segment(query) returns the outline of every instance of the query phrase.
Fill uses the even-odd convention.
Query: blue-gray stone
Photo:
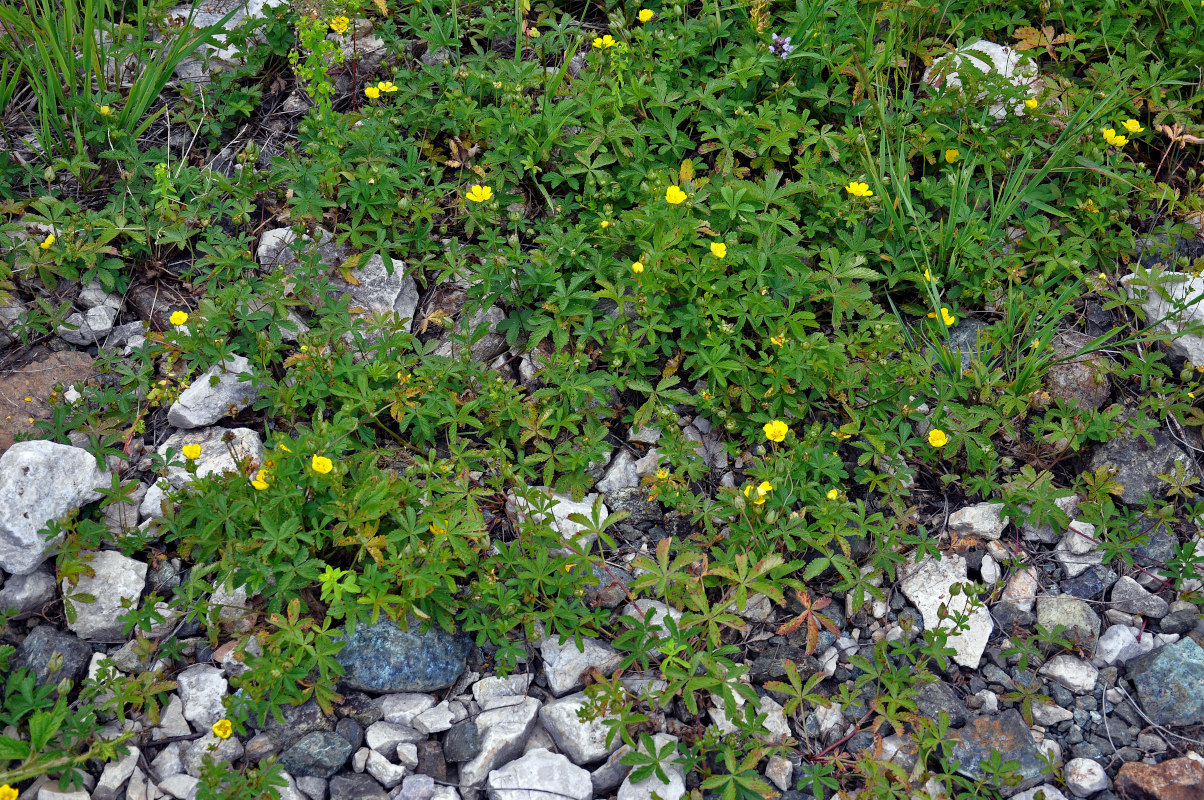
[[[443,740],[443,752],[446,762],[457,763],[470,761],[479,754],[481,747],[481,741],[479,731],[475,721],[470,719],[452,726],[448,731]]]
[[[1084,600],[1098,600],[1102,598],[1106,590],[1120,578],[1116,572],[1102,565],[1093,565],[1077,576],[1064,579],[1060,584],[1061,589],[1066,593]]]
[[[436,625],[425,632],[419,632],[420,624],[411,618],[408,631],[403,631],[392,621],[382,616],[375,625],[359,625],[353,634],[347,637],[345,645],[336,658],[346,671],[340,683],[346,688],[377,693],[429,692],[450,687],[465,669],[465,660],[472,646],[472,639],[462,634],[451,634]]]
[[[993,753],[999,753],[1004,761],[1018,762],[1017,771],[1020,781],[1018,785],[1006,788],[1006,794],[1012,794],[1040,783],[1043,778],[1042,763],[1029,729],[1016,709],[1009,709],[998,716],[978,717],[968,722],[964,728],[950,733],[956,738],[953,754],[959,763],[959,772],[974,779],[982,779],[987,777],[979,764],[991,758]]]
[[[1127,662],[1129,678],[1135,683],[1142,708],[1154,723],[1167,726],[1184,726],[1204,724],[1204,650],[1192,638],[1186,638],[1161,647]]]
[[[25,667],[33,672],[37,685],[56,684],[65,679],[70,679],[76,687],[86,671],[93,652],[90,646],[72,634],[58,631],[49,625],[39,625],[32,630],[18,648],[10,664],[13,670]],[[57,671],[52,672],[50,666],[52,657],[61,655],[61,663]]]
[[[281,755],[279,762],[294,777],[310,776],[328,779],[340,771],[353,751],[351,743],[338,734],[328,731],[319,731],[305,735]]]
[[[336,776],[329,784],[330,800],[388,800],[389,796],[376,781],[366,774],[352,774]]]

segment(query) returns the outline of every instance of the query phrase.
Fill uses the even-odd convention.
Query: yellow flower
[[[719,259],[725,258],[727,251],[726,243],[721,242],[712,242],[710,245],[710,251],[713,256]]]
[[[1033,98],[1026,99],[1024,104],[1026,108],[1030,110],[1034,110],[1038,107],[1039,103],[1037,99]]]
[[[779,420],[774,420],[762,426],[767,439],[772,442],[783,442],[789,429],[785,423]]]
[[[182,454],[189,460],[194,460],[201,455],[202,449],[199,444],[190,444],[182,446],[181,450]]]
[[[170,316],[169,320],[171,324],[177,326],[185,324],[190,316],[187,313],[182,311],[175,311]]]
[[[659,480],[663,480],[667,479],[669,475],[669,470],[662,468],[656,471],[656,478]]]
[[[745,487],[744,492],[745,497],[751,499],[754,505],[758,506],[763,505],[766,501],[768,493],[774,488],[769,482],[763,481],[758,487],[749,486]]]
[[[40,244],[40,249],[47,250],[55,244],[56,238],[53,234],[48,234]]]
[[[226,739],[230,738],[233,732],[233,726],[229,719],[222,718],[212,725],[212,730],[215,736],[220,739]]]
[[[1030,348],[1035,349],[1039,349],[1041,346],[1041,342],[1039,338],[1034,338],[1030,343]]]
[[[669,204],[676,205],[684,202],[687,198],[686,193],[676,186],[667,187],[665,199]]]
[[[379,88],[375,86],[369,86],[364,89],[365,95],[370,99],[375,99],[379,98],[381,93]]]
[[[960,154],[959,150],[955,148],[945,149],[944,156],[946,162],[951,164],[956,162]]]
[[[956,321],[956,317],[951,313],[947,307],[942,306],[940,310],[941,317],[946,327],[952,326]],[[937,316],[936,312],[930,312],[926,316],[931,319],[935,319]]]
[[[329,25],[334,32],[340,35],[344,34],[348,28],[351,21],[345,16],[339,15],[330,20]]]
[[[940,428],[933,428],[928,435],[928,440],[930,445],[937,448],[943,447],[949,440],[947,435]]]
[[[333,466],[332,462],[329,458],[314,454],[311,459],[311,466],[314,471],[320,474],[327,474],[332,471]]]
[[[474,184],[469,190],[466,196],[468,200],[477,203],[485,202],[491,199],[493,195],[492,187]]]
[[[653,11],[649,9],[641,9],[638,14],[638,20],[642,23],[648,23],[653,19],[655,15]]]
[[[256,474],[251,483],[254,488],[261,491],[267,489],[269,486],[267,479],[271,474],[265,469],[260,469]]]
[[[1122,123],[1125,130],[1131,134],[1141,133],[1145,130],[1137,120],[1131,118]]]
[[[1127,137],[1117,135],[1114,129],[1110,128],[1102,131],[1103,137],[1108,144],[1117,147],[1123,147],[1128,141]]]
[[[862,198],[863,197],[869,197],[873,196],[873,192],[869,188],[868,183],[853,181],[848,184],[844,187],[850,196]]]
[[[1106,281],[1107,277],[1105,273],[1102,272],[1098,274],[1097,278],[1101,281]]]
[[[610,226],[611,224],[609,221],[604,219],[599,222],[599,227],[604,230]]]
[[[839,495],[838,490],[834,489],[830,489],[826,494],[827,499],[830,501],[834,501],[838,499]]]
[[[0,786],[0,800],[17,800],[19,793],[17,789],[13,788],[7,784]]]
[[[936,280],[931,274],[930,270],[926,268],[923,274],[923,278],[928,282],[936,282]]]
[[[786,339],[784,335],[778,335],[770,338],[771,343],[776,346],[780,346],[784,345]]]
[[[1100,209],[1096,205],[1093,200],[1089,198],[1084,205],[1085,210],[1091,213],[1096,214],[1100,213]]]
[[[831,432],[831,435],[838,440],[843,441],[851,438],[852,434],[842,430],[838,429]]]
[[[110,106],[106,105],[102,105],[99,110],[99,111],[102,116],[108,116],[111,114],[111,110]]]
[[[641,274],[644,270],[644,266],[641,261],[636,261],[631,264],[631,269],[633,273],[637,274]]]
[[[383,93],[391,93],[397,91],[397,87],[392,81],[382,81],[377,84],[378,90]]]
[[[280,445],[279,443],[279,448],[284,451],[290,453],[292,453],[291,449],[286,445],[282,443]]]
[[[592,42],[593,47],[599,49],[607,49],[615,46],[616,42],[610,34],[607,34],[601,37],[594,38]]]

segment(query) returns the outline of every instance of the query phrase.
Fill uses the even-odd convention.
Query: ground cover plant
[[[666,797],[1000,797],[1040,785],[1085,797],[1083,769],[1123,792],[1129,764],[1186,752],[1204,716],[1158,716],[1135,669],[1101,655],[1123,627],[1145,651],[1194,643],[1204,547],[1199,546],[1201,332],[1204,4],[1175,3],[774,0],[493,4],[455,0],[298,0],[265,7],[0,1],[0,364],[14,373],[79,350],[87,375],[9,396],[4,445],[51,441],[85,451],[102,478],[19,537],[17,522],[0,532],[1,800],[57,785],[95,789],[105,763],[148,756],[198,664],[224,666],[230,688],[213,720],[185,708],[198,749],[183,798],[285,797],[306,776],[280,729],[309,707],[321,718],[355,718],[351,641],[389,621],[414,633],[467,635],[477,677],[539,674],[554,641],[614,648],[609,666],[582,673],[581,720],[598,722],[625,772],[599,798],[643,783]],[[39,662],[28,643],[62,628],[92,644],[73,673],[68,644]],[[113,601],[104,554],[142,564],[137,590]],[[1091,600],[1109,633],[1043,607],[1055,596]],[[466,797],[506,791],[464,765],[445,782]],[[1016,719],[1023,733],[972,746],[979,722]],[[17,592],[46,561],[50,596],[22,608]],[[280,752],[255,759],[225,748],[266,731]],[[0,462],[0,497],[23,498],[16,467]],[[1057,670],[1069,659],[1095,672],[1086,690]],[[1155,597],[1122,605],[1119,580]],[[938,688],[972,703],[933,703]]]

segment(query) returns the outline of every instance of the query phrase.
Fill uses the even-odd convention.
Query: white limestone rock
[[[196,474],[199,479],[215,473],[238,472],[238,466],[230,451],[240,460],[248,459],[255,464],[261,464],[263,460],[263,443],[256,431],[245,428],[230,429],[215,427],[176,433],[167,439],[157,450],[159,455],[166,458],[169,448],[175,452],[175,458],[181,465],[168,467],[167,481],[175,488],[180,488],[192,482],[193,478],[182,465],[186,461],[181,454],[183,446],[197,443],[201,448],[201,455],[196,461]],[[233,437],[228,447],[223,438],[228,434]]]
[[[184,718],[203,731],[225,716],[223,701],[228,689],[228,683],[222,671],[216,667],[201,664],[191,667],[180,673],[177,677]]]
[[[540,651],[549,688],[555,696],[561,696],[584,687],[586,678],[592,669],[609,678],[622,662],[622,655],[606,642],[587,637],[582,638],[583,650],[578,650],[576,642],[569,638],[562,644],[557,642],[559,637],[553,636],[541,640]]]
[[[490,771],[512,760],[522,753],[524,743],[535,726],[540,705],[539,701],[531,697],[524,697],[514,705],[506,705],[480,712],[476,720],[481,740],[481,748],[477,756],[460,766],[460,785],[467,787],[476,787],[484,782]]]
[[[634,783],[629,775],[625,778],[617,793],[617,800],[653,800],[654,795],[662,800],[680,800],[686,792],[684,771],[679,764],[671,763],[664,768],[669,781],[665,783],[655,774]],[[670,744],[676,744],[677,738],[668,734],[658,733],[653,735],[653,743],[658,751]],[[641,745],[641,752],[645,751]]]
[[[556,700],[547,704],[540,709],[539,716],[543,727],[551,737],[557,748],[575,764],[580,765],[592,764],[604,760],[623,743],[618,736],[608,747],[607,738],[610,728],[603,717],[586,722],[580,718],[579,713],[586,705],[586,696],[582,691]]]
[[[122,604],[136,605],[145,585],[147,564],[124,556],[114,551],[85,553],[89,558],[88,563],[94,574],[80,576],[73,588],[65,578],[62,583],[63,596],[85,594],[91,595],[96,599],[90,603],[71,599],[77,617],[67,625],[80,639],[91,640],[118,641],[124,639],[123,626],[120,617],[128,614],[130,609]]]
[[[535,749],[505,766],[490,772],[487,781],[487,797],[491,800],[514,800],[519,797],[528,800],[542,800],[553,797],[565,800],[593,800],[593,789],[589,772],[575,765],[562,755],[552,753],[543,749]]]
[[[924,83],[937,89],[959,90],[965,85],[973,87],[982,83],[981,75],[987,79],[1002,80],[1013,86],[1022,87],[1032,94],[1037,76],[1037,67],[1033,60],[1007,47],[985,40],[977,40],[935,60],[921,78]],[[998,121],[1005,120],[1009,113],[1024,117],[1023,101],[1008,102],[997,94],[984,90],[976,94],[975,101],[990,100],[990,115]]]
[[[942,620],[938,617],[940,606],[945,605],[949,611],[969,614],[969,628],[962,633],[950,634],[947,644],[955,650],[953,658],[958,664],[973,669],[977,668],[993,628],[991,615],[985,606],[967,613],[968,602],[964,593],[954,598],[949,589],[956,583],[967,583],[966,561],[962,556],[945,554],[939,562],[929,555],[924,560],[901,571],[900,587],[907,597],[923,615],[925,630],[933,630],[940,626],[952,628],[951,620]]]
[[[240,355],[231,355],[225,362],[215,365],[191,382],[169,409],[168,423],[182,429],[193,429],[212,425],[224,417],[236,414],[252,402],[259,395],[253,377],[253,369],[248,359]]]
[[[978,504],[961,509],[950,516],[947,526],[961,537],[971,536],[988,540],[998,540],[1010,520],[1002,515],[1004,503],[987,503]]]

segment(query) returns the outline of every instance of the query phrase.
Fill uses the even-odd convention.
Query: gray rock
[[[406,768],[392,763],[377,751],[369,750],[365,767],[367,772],[374,778],[386,789],[392,789],[400,784],[406,773]]]
[[[1077,797],[1086,797],[1109,788],[1110,782],[1103,766],[1094,760],[1082,758],[1076,758],[1067,762],[1063,770],[1063,775],[1067,788],[1071,794]]]
[[[949,724],[951,728],[959,728],[965,723],[969,712],[964,702],[953,687],[942,681],[934,681],[922,685],[916,696],[916,706],[923,718],[935,721],[942,711],[949,716]]]
[[[167,496],[167,492],[157,481],[148,487],[138,508],[138,513],[142,519],[148,519],[161,518],[164,514],[163,503]]]
[[[84,553],[90,557],[88,563],[94,574],[80,576],[73,588],[65,578],[61,587],[64,595],[89,594],[96,598],[93,603],[71,600],[76,616],[75,622],[68,622],[68,627],[84,640],[124,641],[123,625],[120,618],[130,612],[123,604],[136,605],[145,585],[146,563],[128,558],[115,551]]]
[[[157,741],[163,739],[189,735],[193,732],[183,714],[183,705],[178,695],[172,694],[165,709],[161,713],[159,726],[152,730],[152,740]]]
[[[555,743],[557,748],[575,764],[586,765],[604,760],[623,743],[617,735],[611,744],[607,746],[607,737],[610,730],[605,718],[594,719],[588,722],[581,719],[579,712],[587,706],[585,693],[576,693],[546,704],[539,711],[539,717],[543,727]]]
[[[1170,726],[1198,725],[1204,723],[1204,651],[1192,638],[1185,638],[1172,644],[1162,646],[1151,652],[1129,660],[1127,664],[1129,678],[1135,684],[1142,708],[1155,724]]]
[[[114,326],[118,314],[117,310],[109,306],[98,306],[81,313],[72,313],[58,329],[59,336],[66,341],[79,346],[101,345]]]
[[[174,487],[178,489],[192,482],[193,478],[182,465],[186,461],[180,454],[184,445],[197,444],[201,446],[201,455],[196,461],[196,477],[201,478],[214,474],[240,471],[235,458],[240,460],[248,458],[255,464],[263,463],[263,445],[258,433],[248,428],[236,428],[230,429],[215,427],[177,433],[168,438],[157,450],[159,456],[166,457],[169,449],[175,452],[175,458],[181,465],[168,467],[167,481]],[[223,439],[228,435],[232,437],[229,446]]]
[[[137,765],[140,754],[139,748],[131,746],[126,756],[117,759],[106,763],[100,777],[91,793],[91,800],[116,800],[120,790],[130,779]]]
[[[490,772],[487,779],[487,795],[490,800],[539,800],[550,795],[543,790],[549,790],[555,797],[575,800],[593,800],[593,789],[589,772],[575,765],[562,755],[551,753],[543,749],[536,749],[500,768]]]
[[[365,741],[368,747],[375,751],[383,753],[395,753],[398,745],[404,743],[412,743],[424,740],[425,736],[410,727],[384,721],[380,721],[368,727],[365,733]]]
[[[401,793],[395,800],[431,800],[437,788],[433,777],[423,774],[406,776],[403,782]]]
[[[989,540],[998,540],[1008,523],[1008,518],[1002,515],[1004,503],[980,503],[960,510],[949,516],[948,527],[961,536],[972,536]]]
[[[465,786],[476,786],[484,782],[489,772],[521,754],[525,742],[535,725],[540,704],[537,699],[526,697],[517,705],[505,706],[481,712],[475,721],[481,732],[480,753],[460,766],[460,785]]]
[[[1204,322],[1204,305],[1199,301],[1204,293],[1204,279],[1187,273],[1159,270],[1155,273],[1154,280],[1168,295],[1164,298],[1160,292],[1144,287],[1130,285],[1136,276],[1131,274],[1120,279],[1130,297],[1142,297],[1147,324],[1153,325],[1155,331],[1173,334],[1176,338],[1166,347],[1171,356],[1204,365],[1204,337],[1179,333],[1186,327]]]
[[[371,776],[364,774],[343,774],[331,779],[329,783],[330,800],[389,800],[389,795]]]
[[[203,736],[188,744],[181,757],[182,764],[186,773],[195,777],[200,777],[203,760],[207,757],[211,757],[216,763],[231,763],[243,757],[244,748],[238,738],[233,736],[227,739],[219,739],[210,730],[206,730]]]
[[[194,380],[169,409],[168,423],[181,429],[193,429],[212,425],[224,417],[237,413],[251,403],[258,395],[254,381],[243,377],[253,377],[253,370],[248,359],[239,355],[230,355],[225,362],[215,365]]]
[[[10,576],[0,589],[0,611],[7,609],[15,609],[21,613],[37,610],[54,600],[58,594],[54,576],[42,568],[28,574]]]
[[[450,729],[455,721],[455,714],[446,700],[436,705],[423,711],[412,718],[412,726],[419,732],[427,735],[441,733]]]
[[[11,669],[27,668],[32,672],[39,686],[70,679],[76,687],[85,674],[92,654],[91,648],[75,636],[67,633],[61,633],[46,624],[35,627],[18,647],[10,662]],[[58,672],[51,672],[50,663],[55,656],[61,656],[62,662]]]
[[[329,731],[318,731],[306,735],[281,754],[279,763],[293,775],[299,777],[308,776],[329,779],[341,770],[353,752],[351,744],[345,739],[337,734]],[[330,788],[332,800],[335,796],[335,781],[331,781]]]
[[[629,775],[624,778],[617,795],[617,800],[653,800],[654,795],[662,800],[679,800],[686,794],[685,777],[682,767],[676,763],[665,764],[665,771],[668,783],[663,782],[655,773],[642,780],[633,782]],[[676,744],[677,738],[668,734],[658,733],[652,736],[654,745],[658,751],[670,744]],[[641,744],[640,751],[647,753]]]
[[[311,699],[300,705],[286,705],[281,708],[283,722],[277,720],[273,714],[269,714],[262,731],[272,738],[280,750],[285,750],[302,737],[310,733],[322,731],[330,731],[334,729],[334,721],[321,710],[316,700]]]
[[[227,692],[228,684],[223,672],[216,667],[201,664],[191,667],[178,674],[177,679],[185,719],[203,730],[211,726],[226,715],[223,700]],[[289,770],[295,774],[300,774],[293,770]]]
[[[472,646],[472,639],[461,634],[449,634],[437,625],[421,633],[418,622],[411,619],[408,631],[403,631],[391,620],[382,616],[374,626],[359,625],[336,657],[346,671],[340,683],[347,688],[373,692],[420,692],[433,691],[449,687],[464,670],[467,655]]]
[[[121,325],[117,325],[113,327],[105,338],[102,346],[106,348],[127,348],[133,346],[139,346],[145,342],[145,336],[147,329],[142,321],[134,321]]]
[[[1126,576],[1118,579],[1112,588],[1111,597],[1111,605],[1118,610],[1131,614],[1137,614],[1156,619],[1162,619],[1168,613],[1169,605],[1164,599],[1150,593],[1135,580]]]
[[[1097,643],[1094,659],[1103,665],[1124,664],[1131,659],[1149,652],[1157,646],[1153,635],[1149,632],[1140,632],[1138,628],[1127,625],[1111,625]]]
[[[357,721],[349,717],[344,717],[338,721],[335,727],[335,732],[349,742],[354,749],[358,750],[363,743],[365,734],[364,729]]]
[[[326,800],[328,786],[328,782],[324,779],[313,776],[303,776],[296,779],[296,783],[299,790],[311,800]]]
[[[596,488],[601,492],[608,494],[624,488],[632,488],[638,486],[640,477],[637,470],[635,457],[627,450],[623,448],[619,448],[613,457],[602,480],[597,483]]]
[[[1105,592],[1119,577],[1116,572],[1099,564],[1089,566],[1077,576],[1070,577],[1060,582],[1059,586],[1064,593],[1086,600],[1101,600]],[[1096,560],[1102,560],[1102,553],[1095,551]]]
[[[532,674],[515,674],[505,678],[492,676],[475,682],[472,687],[473,698],[482,710],[488,710],[503,706],[515,705],[526,697],[533,678]]]
[[[375,315],[392,315],[395,328],[408,330],[419,301],[418,289],[414,278],[406,274],[405,262],[396,259],[392,260],[392,271],[388,270],[382,257],[378,253],[352,271],[359,285],[348,284],[337,276],[332,279],[332,286],[343,295],[348,297],[349,305],[360,319],[368,319]]]
[[[1098,681],[1099,672],[1096,668],[1079,658],[1065,654],[1060,654],[1050,659],[1038,670],[1039,674],[1048,677],[1072,692],[1080,695],[1087,694],[1093,691]]]
[[[430,695],[419,693],[399,693],[380,696],[376,701],[380,708],[382,713],[381,719],[386,722],[412,727],[413,720],[420,714],[434,707],[436,702]]]
[[[624,744],[618,747],[605,762],[591,773],[591,779],[596,797],[608,796],[620,786],[631,770],[631,766],[622,763],[622,757],[634,750],[631,746]]]
[[[951,627],[951,621],[938,618],[942,606],[954,611],[966,611],[967,601],[964,594],[955,599],[950,591],[953,584],[967,582],[966,560],[961,556],[945,554],[939,562],[929,556],[919,563],[901,570],[900,589],[923,615],[925,629],[933,630],[940,626]],[[964,667],[977,668],[994,625],[989,611],[984,606],[969,612],[969,629],[948,637],[948,644],[955,652],[953,659]]]
[[[1055,556],[1068,576],[1076,577],[1091,567],[1102,563],[1103,554],[1098,550],[1098,544],[1094,537],[1095,530],[1093,525],[1076,521],[1072,522],[1064,534],[1055,552]]]
[[[1194,604],[1183,601],[1175,601],[1169,605],[1168,614],[1160,620],[1160,630],[1164,633],[1172,633],[1183,634],[1195,628],[1199,622],[1200,616],[1198,608]],[[4,606],[3,600],[4,592],[0,590],[0,609]],[[4,591],[7,591],[7,584]]]
[[[160,791],[177,800],[191,800],[195,797],[199,779],[183,773],[179,773],[157,782],[157,786]]]
[[[1148,431],[1154,442],[1150,445],[1142,436],[1125,433],[1110,440],[1096,449],[1089,463],[1089,469],[1093,471],[1103,468],[1114,468],[1118,470],[1114,479],[1124,488],[1119,498],[1127,505],[1140,507],[1146,504],[1144,499],[1147,494],[1156,499],[1164,495],[1167,488],[1156,476],[1161,473],[1174,473],[1176,460],[1184,462],[1187,476],[1199,477],[1193,462],[1167,432],[1160,428]]]
[[[504,335],[498,333],[499,326],[505,319],[505,312],[495,305],[471,314],[462,314],[454,330],[455,339],[443,342],[435,351],[436,356],[448,358],[458,358],[464,347],[457,340],[474,337],[469,349],[470,360],[477,363],[488,363],[505,352],[508,348]]]
[[[1001,602],[1009,604],[1022,611],[1031,611],[1033,607],[1040,586],[1035,569],[1031,568],[1017,570],[1012,574],[1000,598]]]
[[[447,733],[443,741],[443,753],[446,761],[452,763],[458,763],[470,761],[480,753],[481,747],[481,738],[479,729],[475,720],[470,719],[452,726]]]
[[[609,677],[622,662],[622,655],[607,643],[588,637],[582,637],[583,650],[579,650],[575,641],[570,638],[562,644],[558,642],[559,637],[553,636],[541,640],[540,651],[549,688],[553,694],[560,696],[584,687],[586,678],[592,670],[596,670],[605,677]]]
[[[1100,619],[1086,602],[1078,598],[1063,595],[1054,597],[1041,597],[1037,599],[1037,620],[1038,624],[1052,630],[1059,625],[1063,626],[1067,637],[1080,643],[1090,651],[1094,648],[1100,625]]]
[[[1058,788],[1048,784],[1028,789],[1012,796],[1012,800],[1067,800]]]
[[[1029,730],[1017,710],[1010,709],[995,717],[980,717],[972,720],[962,729],[954,733],[957,739],[953,751],[954,757],[959,761],[959,772],[973,779],[982,779],[987,777],[979,765],[994,753],[1004,754],[1006,759],[1019,762],[1018,771],[1021,781],[1017,786],[1010,787],[1011,791],[1021,791],[1038,783],[1043,779],[1042,764]]]
[[[98,490],[111,486],[108,473],[98,468],[95,457],[83,449],[42,440],[14,443],[0,458],[0,508],[5,510],[0,516],[0,570],[21,576],[34,572],[45,559],[46,551],[61,539],[61,535],[49,541],[40,534],[49,521],[60,518],[76,508],[101,498]]]

